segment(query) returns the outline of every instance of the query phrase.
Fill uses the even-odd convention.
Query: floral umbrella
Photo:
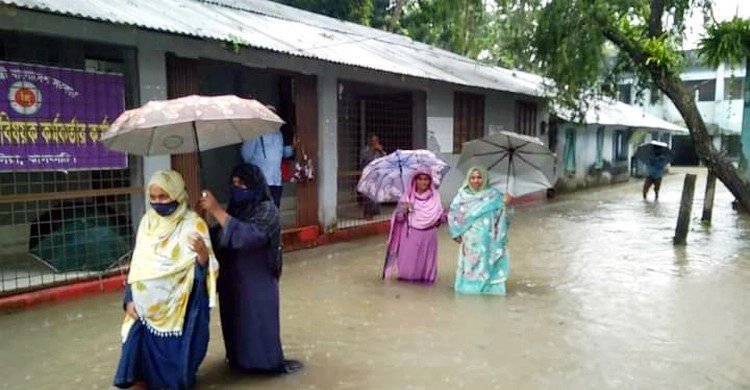
[[[243,99],[233,95],[210,97],[193,95],[187,97],[163,101],[152,101],[139,108],[125,111],[102,137],[102,142],[110,149],[138,155],[152,155],[177,154],[208,150],[239,143],[278,130],[284,121],[263,104],[255,100]]]
[[[359,192],[374,201],[382,203],[398,201],[416,171],[422,169],[429,169],[432,175],[435,186],[439,186],[441,180],[451,167],[432,152],[428,150],[398,150],[388,155],[374,160],[365,167],[360,178],[357,188]]]

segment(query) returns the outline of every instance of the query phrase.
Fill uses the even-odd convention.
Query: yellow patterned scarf
[[[178,172],[169,170],[155,173],[150,180],[148,188],[156,186],[162,189],[180,204],[178,208],[171,216],[163,217],[151,209],[146,213],[141,221],[132,258],[128,279],[136,309],[141,321],[147,326],[152,333],[162,336],[180,336],[182,332],[188,301],[193,288],[196,259],[196,253],[189,249],[189,238],[194,232],[202,236],[209,250],[209,259],[206,280],[210,308],[216,305],[216,283],[218,272],[218,263],[212,249],[207,224],[194,212],[188,209],[188,198],[184,181]],[[122,337],[124,342],[135,320],[126,315],[122,328]]]

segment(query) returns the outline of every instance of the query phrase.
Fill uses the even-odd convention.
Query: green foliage
[[[670,42],[669,36],[663,34],[659,37],[645,38],[642,39],[642,46],[647,55],[645,65],[655,65],[662,68],[671,69],[675,70],[680,68],[684,61],[684,57],[677,47],[674,41]]]
[[[487,46],[487,38],[491,34],[488,28],[490,19],[483,0],[412,0],[405,4],[404,14],[401,19],[398,32],[422,42],[437,46],[450,51],[476,59]]]
[[[502,19],[487,7],[488,3],[495,0],[405,0],[402,14],[395,24],[395,32],[408,36],[415,40],[436,46],[474,59],[481,58],[492,63],[516,63],[517,56],[510,54],[496,55],[492,53],[514,53],[505,49],[507,40],[501,39],[502,33],[507,31],[520,32],[509,22],[521,22],[519,15],[515,15],[512,21]],[[376,28],[386,29],[393,16],[393,5],[397,2],[388,0],[275,0],[281,3],[339,19],[358,23]]]
[[[559,0],[538,1],[523,0],[499,0],[500,14],[505,14],[507,19],[517,21],[521,18],[513,16],[521,12],[525,18],[521,21],[525,32],[505,34],[504,38],[516,41],[505,46],[517,51],[522,50],[527,61],[515,61],[514,65],[520,65],[525,69],[543,74],[555,81],[556,100],[562,107],[583,111],[590,99],[606,96],[614,97],[617,91],[617,85],[624,82],[635,83],[637,99],[644,99],[646,90],[656,90],[652,71],[657,68],[661,74],[678,74],[684,63],[684,54],[681,49],[685,21],[693,12],[710,10],[710,2],[706,0]],[[651,19],[652,8],[663,17]],[[620,37],[621,42],[612,42],[612,36]],[[640,54],[637,58],[633,56],[633,49]],[[631,47],[623,47],[623,42],[627,42]]]
[[[718,66],[721,62],[726,62],[732,65],[739,65],[746,58],[750,58],[750,19],[741,19],[736,17],[731,20],[726,22],[713,23],[706,27],[706,35],[701,41],[699,49],[699,56],[706,63],[713,66]]]
[[[232,35],[229,41],[222,44],[224,48],[231,51],[236,54],[239,54],[242,47],[247,46],[247,43],[240,37]]]
[[[377,0],[277,0],[276,2],[343,20],[358,23],[363,25],[370,26],[373,20],[374,12],[374,4],[376,3],[382,7],[385,2]],[[382,13],[378,13],[377,16],[382,19]]]

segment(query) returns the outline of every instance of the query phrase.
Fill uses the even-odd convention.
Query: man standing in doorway
[[[241,155],[244,162],[258,166],[261,170],[266,178],[275,204],[279,209],[282,195],[281,163],[283,158],[288,158],[292,156],[294,152],[292,146],[285,146],[283,142],[283,137],[281,131],[275,131],[252,140],[244,141],[241,150]],[[274,106],[268,105],[267,107],[275,113],[278,113]]]
[[[378,158],[385,156],[386,153],[378,135],[376,134],[370,134],[368,141],[368,145],[364,147],[360,153],[360,161],[361,169],[363,169],[371,162]],[[380,205],[376,202],[369,199],[364,199],[364,218],[369,221],[373,219],[375,216],[380,214]]]

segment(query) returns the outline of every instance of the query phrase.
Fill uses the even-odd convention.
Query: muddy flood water
[[[307,367],[298,374],[276,378],[248,377],[235,374],[225,367],[218,312],[213,313],[209,353],[199,372],[199,389],[249,388],[260,389],[428,389],[691,388],[750,388],[750,219],[731,210],[731,195],[719,185],[712,227],[698,224],[706,175],[700,171],[688,246],[675,248],[672,243],[684,170],[665,178],[660,203],[641,200],[639,182],[566,195],[540,205],[517,209],[511,227],[511,276],[506,297],[456,296],[452,290],[456,248],[444,230],[441,234],[439,282],[429,287],[380,280],[385,244],[384,236],[287,254],[282,286],[282,332],[286,356],[302,360]],[[107,294],[0,316],[0,389],[109,389],[119,354],[119,327],[122,317],[121,294]]]

